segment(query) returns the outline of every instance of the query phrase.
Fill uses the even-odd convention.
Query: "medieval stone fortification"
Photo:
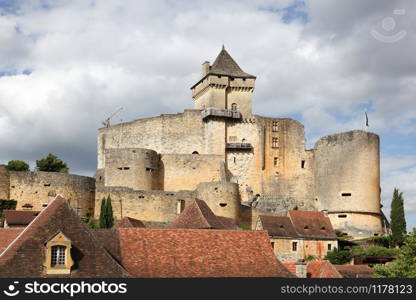
[[[329,215],[334,228],[353,236],[366,236],[385,233],[385,225],[380,206],[380,182],[379,137],[372,133],[357,130],[323,137],[309,151],[305,147],[304,125],[295,120],[284,118],[270,118],[252,114],[252,98],[256,77],[244,72],[223,48],[214,63],[205,62],[202,66],[202,77],[191,89],[195,108],[176,114],[169,114],[127,122],[99,129],[98,138],[98,169],[96,173],[95,192],[90,178],[71,175],[34,173],[21,175],[11,171],[7,177],[0,173],[0,195],[8,186],[9,196],[23,203],[29,200],[37,210],[42,201],[36,194],[62,193],[66,198],[74,199],[82,213],[94,212],[95,218],[99,215],[101,198],[111,195],[114,213],[117,218],[128,216],[150,222],[160,223],[171,222],[195,198],[204,200],[217,215],[234,218],[241,227],[254,228],[258,214],[286,215],[287,210],[323,210]],[[91,209],[91,197],[95,198],[95,209]]]

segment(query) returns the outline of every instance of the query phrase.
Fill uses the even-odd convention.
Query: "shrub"
[[[413,232],[405,237],[404,244],[398,251],[396,260],[384,266],[376,266],[374,269],[374,277],[381,278],[416,278],[416,230],[413,228]]]
[[[29,164],[21,160],[10,160],[6,166],[7,170],[12,171],[29,171]]]
[[[390,257],[392,258],[396,256],[398,252],[398,249],[382,247],[383,246],[373,246],[371,247],[366,249],[361,247],[353,247],[352,252],[353,257],[380,257],[378,256],[385,257]]]
[[[334,250],[327,252],[327,254],[324,259],[327,260],[328,260],[333,264],[344,264],[350,262],[352,258],[352,254],[347,250],[341,250],[337,248],[334,248]]]

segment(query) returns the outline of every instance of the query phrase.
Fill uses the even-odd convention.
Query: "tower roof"
[[[210,69],[208,74],[231,76],[243,78],[256,78],[256,77],[250,74],[244,72],[230,55],[225,49],[223,45],[223,47],[221,51],[212,65]]]

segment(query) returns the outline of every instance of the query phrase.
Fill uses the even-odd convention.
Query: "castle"
[[[271,118],[252,114],[252,99],[256,77],[244,72],[223,47],[212,66],[209,62],[203,62],[201,79],[191,87],[194,108],[177,114],[165,114],[100,128],[97,140],[98,167],[94,178],[64,174],[37,172],[9,172],[0,166],[0,198],[18,200],[18,209],[29,207],[34,210],[41,210],[58,193],[62,194],[82,216],[99,217],[101,198],[111,195],[115,218],[120,219],[127,216],[142,220],[156,227],[171,222],[195,199],[203,199],[217,216],[232,217],[241,228],[254,228],[259,214],[286,215],[288,210],[320,210],[330,217],[333,227],[345,234],[357,237],[385,234],[387,223],[381,210],[380,195],[380,172],[379,137],[375,134],[358,130],[326,136],[318,140],[313,149],[307,150],[305,144],[304,126],[297,121],[287,118]]]

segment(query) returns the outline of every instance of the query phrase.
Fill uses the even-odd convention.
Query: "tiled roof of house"
[[[217,230],[146,229],[132,228],[118,228],[119,233],[121,252],[122,264],[133,277],[144,277],[148,278],[157,277],[161,278],[182,277],[201,277],[205,278],[216,277],[294,277],[291,273],[276,259],[265,231],[239,231]]]
[[[74,254],[73,258],[76,266],[76,270],[68,276],[73,277],[129,277],[128,272],[102,247],[95,237],[82,223],[77,214],[69,205],[65,199],[58,195],[31,223],[20,232],[17,236],[5,249],[0,255],[0,277],[41,277],[45,276],[43,265],[45,261],[45,243],[59,232],[62,232],[65,236],[71,240],[72,248]]]
[[[123,217],[115,226],[115,228],[145,228],[145,226],[141,220],[140,222],[140,220],[128,217]]]
[[[209,207],[204,201],[196,199],[189,205],[185,208],[181,214],[177,217],[175,221],[168,225],[167,228],[186,229],[236,229],[235,223],[232,219],[223,217],[219,217],[215,215]]]
[[[16,210],[3,210],[3,214],[6,221],[8,225],[28,225],[39,213],[38,211],[34,211]]]
[[[234,219],[226,217],[216,215],[217,219],[223,224],[225,229],[231,230],[235,230],[239,228],[238,227]]]
[[[260,215],[259,218],[262,224],[262,228],[268,232],[270,236],[293,237],[297,236],[297,234],[293,225],[291,221],[288,217],[278,216],[274,216]]]
[[[246,78],[256,78],[256,77],[250,74],[244,72],[225,49],[224,46],[214,62],[210,68],[209,73],[209,74],[235,76],[233,77]]]
[[[91,229],[90,231],[94,236],[99,244],[108,251],[108,252],[116,261],[120,263],[121,259],[120,249],[119,244],[118,231],[115,227],[111,229]]]
[[[298,264],[294,261],[285,261],[281,263],[286,267],[286,269],[294,275],[296,276],[296,264]]]
[[[0,253],[2,253],[8,246],[23,230],[23,228],[0,228]]]
[[[315,211],[295,211],[293,210],[288,212],[288,217],[278,216],[272,216],[260,215],[259,218],[263,229],[268,231],[270,236],[319,239],[336,239],[336,235],[331,224],[330,219],[323,214],[323,212]]]
[[[300,236],[305,237],[314,237],[325,238],[336,239],[336,235],[334,231],[331,223],[329,217],[325,217],[324,213],[321,211],[310,211],[292,210],[287,213],[292,222],[294,226],[296,231]]]
[[[320,261],[316,260],[318,261],[312,261],[307,263],[307,269],[308,277],[313,278],[341,278],[343,277],[337,270],[334,265],[327,261],[326,260]]]
[[[340,274],[345,278],[371,278],[373,274],[373,269],[366,265],[335,265],[335,267]]]
[[[329,261],[323,260],[319,260],[315,261],[307,262],[307,277],[310,278],[342,278],[342,276],[337,270],[334,265],[332,265]],[[284,266],[293,274],[296,275],[296,266],[297,262],[283,262]]]

